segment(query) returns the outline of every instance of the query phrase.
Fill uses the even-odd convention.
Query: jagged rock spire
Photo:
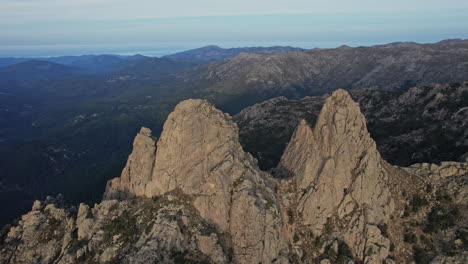
[[[143,127],[134,139],[133,146],[133,150],[129,157],[120,177],[119,178],[115,178],[107,183],[106,190],[104,194],[104,199],[122,199],[137,196],[141,196],[145,195],[146,186],[151,180],[152,172],[154,164],[156,148],[156,140],[152,137],[150,129]]]
[[[280,239],[282,220],[272,215],[279,215],[279,204],[271,183],[272,179],[265,173],[260,171],[251,155],[244,152],[239,142],[237,126],[232,122],[230,116],[221,112],[205,101],[189,99],[180,103],[168,117],[157,145],[146,130],[139,133],[134,144],[134,149],[120,179],[115,179],[110,182],[105,194],[106,198],[141,196],[159,196],[177,189],[193,197],[193,204],[203,218],[214,224],[219,231],[231,233],[234,251],[240,262],[265,261],[277,256],[286,239]],[[347,219],[350,223],[343,238],[359,256],[369,248],[373,249],[375,256],[366,256],[367,260],[381,262],[388,254],[388,239],[381,236],[375,225],[387,221],[388,213],[392,211],[392,200],[386,187],[387,173],[383,167],[383,162],[367,130],[365,119],[358,106],[345,90],[337,90],[326,101],[314,129],[304,121],[299,124],[280,162],[280,169],[287,172],[294,178],[298,191],[297,211],[302,218],[301,222],[315,233],[321,233],[330,218]],[[265,201],[276,206],[264,207]],[[262,256],[257,256],[260,251],[269,252]],[[250,246],[245,248],[246,240]]]
[[[319,179],[329,166],[339,170],[342,173],[346,174],[346,178],[351,178],[351,171],[363,154],[370,151],[379,156],[374,142],[371,138],[367,130],[365,118],[361,112],[357,103],[353,101],[349,94],[343,90],[337,90],[326,101],[316,123],[314,130],[309,127],[304,120],[297,127],[288,146],[283,155],[280,163],[280,167],[294,174],[297,179],[299,187],[303,189],[308,188],[310,184]]]
[[[367,131],[365,119],[359,108],[358,104],[354,102],[349,94],[343,90],[337,90],[326,100],[313,131],[304,121],[297,127],[289,144],[279,164],[279,169],[296,178],[297,186],[299,190],[298,210],[303,217],[303,223],[309,226],[315,233],[322,233],[326,224],[332,224],[333,219],[345,219],[350,222],[346,225],[347,232],[344,238],[356,252],[364,252],[369,247],[373,247],[377,255],[375,261],[382,261],[388,253],[388,240],[382,237],[375,226],[387,220],[388,214],[392,212],[393,203],[388,188],[386,171],[382,165],[382,160],[374,142]],[[373,256],[366,256],[369,261]]]
[[[258,169],[256,160],[249,154],[244,152],[239,142],[238,128],[229,115],[223,113],[204,100],[189,99],[179,103],[168,117],[156,147],[152,138],[144,136],[141,131],[135,140],[134,149],[120,178],[113,179],[108,184],[104,198],[122,198],[136,196],[145,196],[149,197],[160,196],[177,189],[193,197],[193,204],[202,218],[213,224],[216,229],[223,233],[230,233],[232,246],[235,256],[235,262],[246,263],[270,262],[278,256],[281,247],[280,232],[281,221],[275,216],[280,214],[276,206],[265,207],[267,201],[276,203],[276,198],[267,174]]]
[[[407,253],[411,246],[400,243],[404,232],[399,226],[397,213],[402,213],[404,200],[401,191],[403,185],[416,179],[426,186],[422,179],[448,180],[444,182],[456,202],[464,203],[463,191],[454,191],[465,187],[466,164],[446,163],[439,166],[426,164],[405,169],[409,173],[417,173],[418,177],[414,178],[382,160],[366,128],[365,120],[358,107],[345,90],[337,90],[327,100],[313,130],[304,120],[299,124],[281,160],[280,169],[287,172],[290,178],[274,179],[267,173],[259,170],[254,159],[243,151],[239,143],[237,127],[230,118],[203,100],[188,100],[180,103],[169,116],[160,139],[156,142],[149,129],[142,128],[135,139],[133,151],[121,176],[109,182],[104,198],[109,199],[92,207],[81,204],[76,215],[76,208],[64,209],[62,204],[53,199],[46,203],[36,202],[31,212],[23,216],[17,227],[12,227],[0,252],[0,263],[76,263],[80,261],[136,263],[157,262],[171,262],[185,256],[190,260],[201,260],[216,263],[304,263],[343,261],[335,254],[341,251],[346,259],[369,264],[394,263],[389,256],[391,238],[396,248],[392,256],[402,263],[410,257]],[[158,199],[138,199],[130,201],[115,201],[135,196],[158,196]],[[392,196],[397,202],[396,211]],[[327,254],[329,259],[322,259]]]

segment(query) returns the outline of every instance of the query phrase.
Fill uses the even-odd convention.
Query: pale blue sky
[[[448,38],[468,38],[468,1],[454,0],[437,1],[427,0],[398,0],[390,1],[362,0],[358,1],[342,0],[329,1],[303,0],[280,1],[276,0],[235,0],[202,0],[192,1],[173,0],[169,1],[141,0],[126,1],[120,0],[0,0],[0,56],[43,56],[112,53],[126,54],[139,53],[156,56],[205,45],[214,44],[224,47],[285,45],[298,46],[306,48],[321,47],[334,47],[344,44],[352,46],[377,44],[398,41],[433,42]]]

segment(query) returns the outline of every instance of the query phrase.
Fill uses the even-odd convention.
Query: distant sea
[[[323,41],[295,42],[267,41],[263,42],[241,41],[223,42],[219,43],[213,42],[173,43],[160,43],[139,45],[123,44],[102,44],[80,45],[0,45],[0,57],[34,58],[45,57],[67,56],[86,55],[112,54],[119,55],[132,55],[139,54],[154,57],[159,57],[205,46],[212,45],[216,45],[223,48],[256,47],[261,46],[265,47],[278,46],[289,46],[307,49],[318,48],[334,48],[343,45],[347,45],[352,47],[361,46],[367,46],[379,44],[384,44],[387,42],[369,41]]]
[[[81,55],[115,54],[118,55],[132,55],[139,54],[147,56],[158,57],[192,49],[198,48],[209,45],[217,45],[223,48],[248,47],[265,46],[263,47],[278,46],[290,46],[304,48],[313,48],[317,47],[324,48],[330,48],[337,47],[343,44],[351,46],[363,45],[371,45],[377,43],[360,43],[320,42],[258,42],[241,41],[237,42],[207,43],[202,42],[192,43],[162,43],[139,45],[125,46],[114,44],[72,45],[0,45],[0,57],[6,57],[29,58]]]
[[[28,45],[8,46],[0,45],[0,57],[34,58],[43,57],[69,56],[82,55],[95,55],[104,54],[127,55],[141,54],[146,56],[159,57],[187,50],[193,48],[192,46],[184,46],[162,47],[155,46],[153,47],[146,46],[126,47],[118,47],[111,45],[108,46],[104,45],[68,45],[64,46],[60,45]]]

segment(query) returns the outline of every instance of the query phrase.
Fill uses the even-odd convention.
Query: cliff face
[[[344,90],[338,90],[327,98],[313,130],[304,121],[297,127],[275,173],[282,178],[274,177],[258,168],[256,160],[242,149],[238,136],[238,129],[230,117],[202,100],[189,100],[181,102],[167,120],[160,138],[156,142],[148,128],[143,128],[135,138],[134,148],[120,177],[109,181],[104,196],[104,201],[91,207],[82,203],[79,208],[62,206],[60,199],[49,198],[44,202],[36,201],[31,212],[23,216],[18,225],[12,228],[4,239],[0,253],[0,263],[149,263],[381,263],[398,263],[408,261],[429,249],[429,244],[434,247],[431,259],[444,262],[444,249],[438,247],[448,241],[462,241],[450,249],[452,261],[463,260],[466,245],[459,230],[466,230],[467,217],[460,212],[467,206],[466,176],[468,169],[466,163],[447,163],[440,166],[425,164],[403,169],[391,166],[382,159],[367,130],[365,119],[358,106]],[[417,243],[413,245],[406,241],[407,230],[420,234],[425,226],[432,226],[425,236],[432,244]],[[427,222],[442,212],[451,213],[459,209],[457,219],[449,223]],[[446,240],[439,239],[441,232],[453,232]],[[414,198],[431,183],[431,190]],[[440,191],[445,200],[436,200]]]
[[[280,220],[274,217],[278,212],[276,206],[265,207],[267,200],[274,204],[276,199],[272,188],[273,184],[266,173],[260,171],[251,155],[244,152],[239,142],[237,127],[228,116],[202,100],[186,100],[178,105],[169,116],[157,145],[156,155],[148,153],[154,153],[154,140],[139,134],[135,140],[135,147],[121,177],[110,181],[103,198],[146,196],[146,197],[157,197],[176,190],[193,197],[193,205],[201,217],[221,232],[229,234],[235,259],[240,262],[270,262],[277,257],[280,248]],[[148,142],[149,149],[141,148],[140,141]]]
[[[147,183],[151,181],[153,167],[155,158],[156,146],[156,141],[152,138],[150,129],[146,128],[142,128],[135,138],[133,145],[133,150],[128,159],[125,167],[120,177],[112,180],[108,182],[104,195],[104,199],[122,199],[145,195]]]
[[[378,152],[375,143],[367,132],[365,119],[358,106],[344,90],[339,90],[326,100],[313,131],[303,120],[296,129],[279,165],[279,169],[295,178],[298,190],[298,204],[297,211],[302,217],[302,224],[308,227],[316,234],[321,234],[332,225],[337,227],[343,234],[344,241],[348,244],[359,259],[363,259],[365,263],[371,262],[380,263],[389,255],[390,241],[382,235],[377,226],[387,222],[394,210],[394,206],[388,186],[388,173]]]

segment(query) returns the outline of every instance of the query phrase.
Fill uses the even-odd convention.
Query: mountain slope
[[[276,179],[256,166],[256,162],[239,144],[238,129],[230,117],[202,100],[188,100],[180,103],[170,115],[158,140],[152,137],[150,130],[143,128],[135,139],[133,151],[121,176],[109,182],[105,194],[106,199],[92,208],[82,203],[78,208],[64,206],[61,197],[48,197],[45,202],[36,201],[32,209],[5,236],[0,247],[0,261],[10,263],[75,263],[79,262],[120,263],[329,263],[426,263],[432,260],[436,263],[462,263],[468,253],[468,246],[464,238],[467,222],[468,163],[449,162],[441,164],[418,164],[405,169],[391,166],[381,158],[366,128],[366,121],[359,108],[346,91],[338,90],[328,97],[313,129],[304,121],[297,127],[277,170],[285,178]]]
[[[113,55],[91,55],[87,56],[79,56],[75,58],[65,65],[68,65],[76,67],[81,68],[89,72],[99,73],[112,71],[116,65],[126,60],[121,57]],[[59,62],[64,60],[55,60]],[[55,61],[54,59],[50,59],[51,61]]]
[[[188,69],[192,68],[201,64],[201,62],[185,60],[181,60],[179,61],[171,59],[165,58],[141,58],[136,60],[132,59],[123,62],[116,66],[111,75],[127,75],[131,76],[135,78],[144,78],[168,75],[172,74]]]
[[[127,60],[129,61],[133,61],[150,58],[141,55],[125,56],[111,55],[103,54],[101,55],[91,55],[69,56],[48,57],[38,58],[0,58],[0,67],[12,65],[27,61],[35,60],[44,61],[60,64],[68,66],[80,68],[85,71],[89,73],[102,73],[109,72],[114,70],[115,66]]]
[[[217,46],[211,45],[174,54],[165,56],[163,57],[176,60],[183,60],[206,61],[217,61],[232,57],[244,52],[249,53],[283,53],[295,51],[302,51],[305,49],[286,46],[286,47],[281,46],[267,47],[253,47],[235,48],[231,48],[225,49]]]
[[[43,79],[61,77],[72,74],[82,71],[78,68],[46,61],[32,60],[30,61],[22,62],[17,64],[5,67],[0,68],[0,81],[15,80],[22,81],[26,80]]]
[[[206,65],[179,76],[190,86],[200,90],[202,94],[206,94],[234,105],[245,101],[246,97],[268,99],[280,95],[297,98],[309,95],[318,95],[341,88],[347,89],[362,88],[374,88],[393,91],[404,90],[417,85],[428,85],[432,83],[444,83],[468,80],[468,40],[459,40],[449,45],[445,42],[432,44],[398,43],[377,46],[352,48],[345,46],[334,49],[319,49],[279,54],[256,54],[243,53],[231,59]]]

